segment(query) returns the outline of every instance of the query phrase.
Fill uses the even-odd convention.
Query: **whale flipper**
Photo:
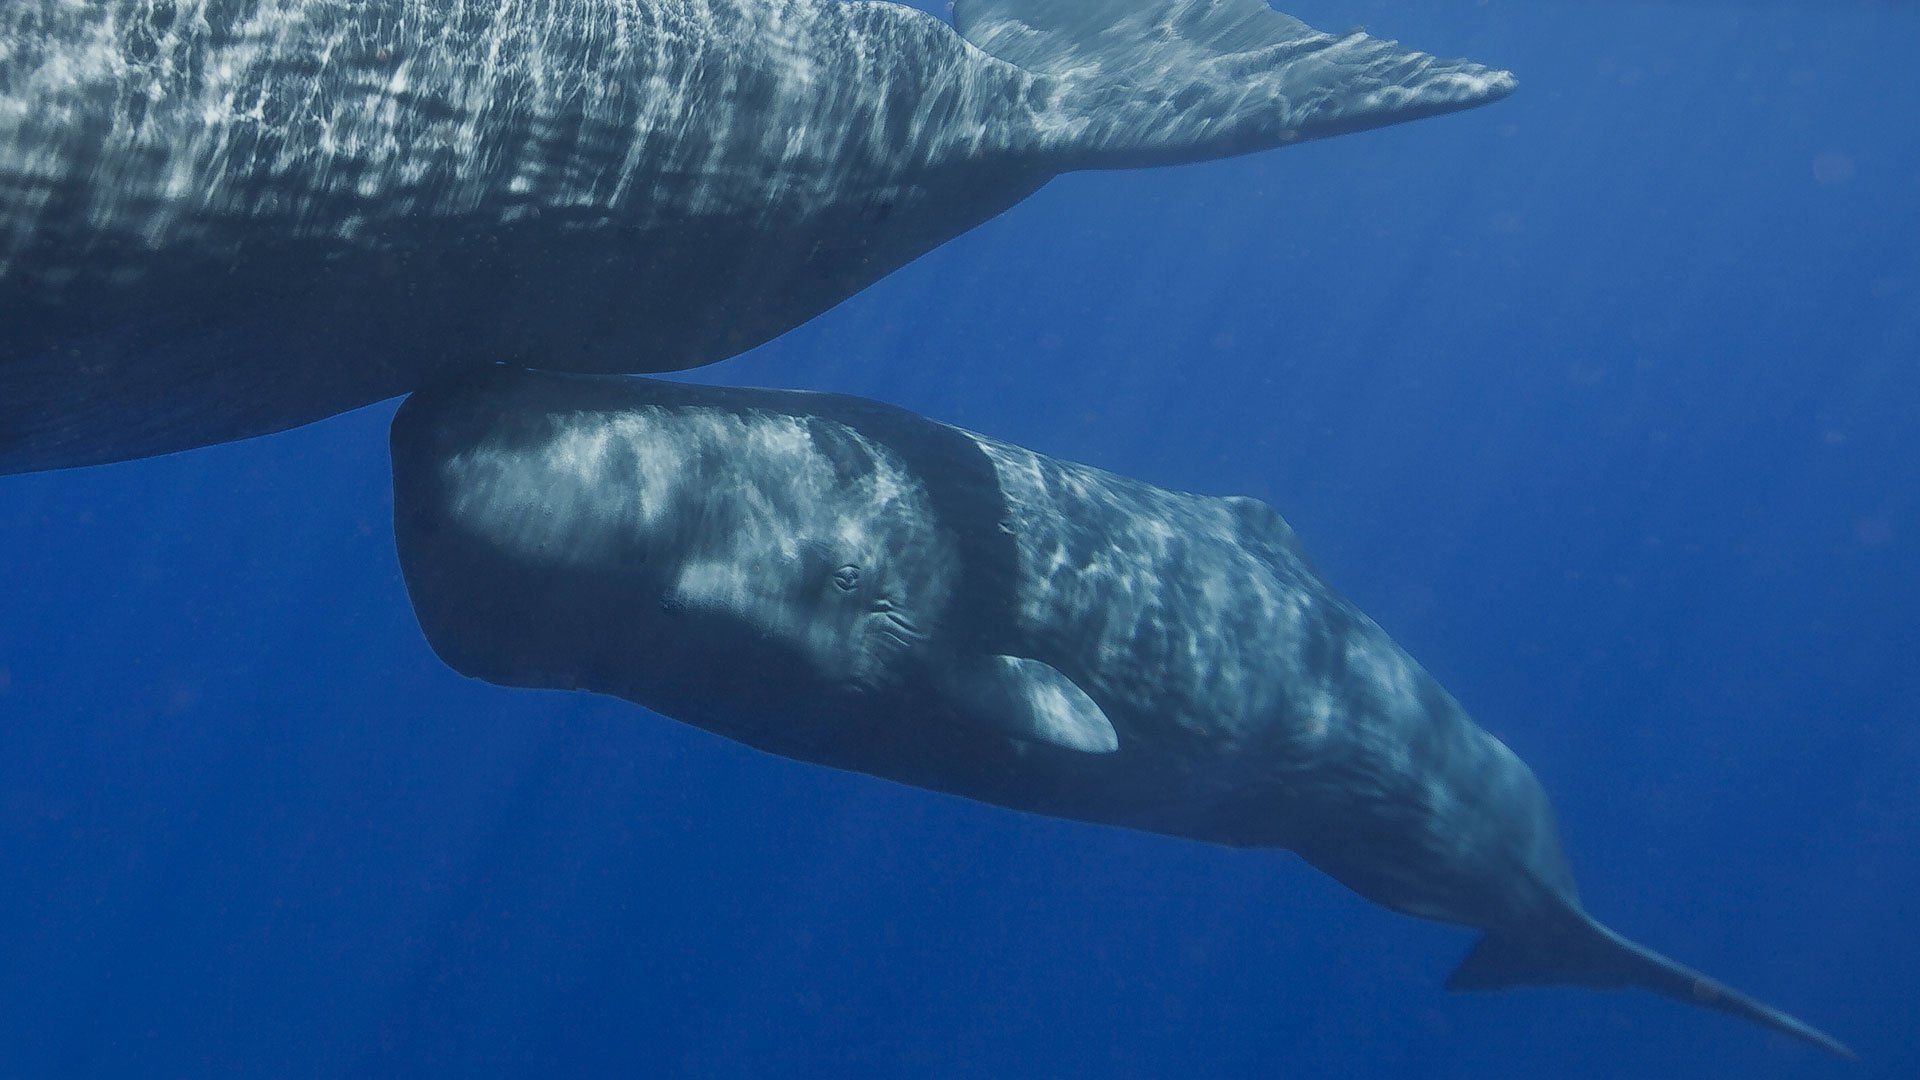
[[[1578,985],[1598,989],[1643,988],[1680,1002],[1720,1011],[1809,1043],[1848,1061],[1857,1056],[1845,1045],[1800,1020],[1627,939],[1580,913],[1551,933],[1523,937],[1492,932],[1479,939],[1446,982],[1451,991],[1497,990],[1530,985]]]
[[[1512,74],[1466,61],[1441,60],[1361,33],[1326,34],[1267,6],[1264,0],[955,0],[954,25],[975,47],[1016,66],[1062,79],[1070,88],[1079,125],[1062,136],[1065,152],[1079,151],[1086,167],[1128,167],[1207,159],[1392,124],[1479,105],[1506,96],[1516,84]]]
[[[956,700],[962,702],[968,717],[1005,734],[1069,750],[1099,754],[1114,752],[1118,746],[1118,735],[1102,709],[1065,675],[1041,661],[1004,655],[997,655],[957,666],[950,678]]]

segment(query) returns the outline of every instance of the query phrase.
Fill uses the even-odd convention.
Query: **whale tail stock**
[[[1841,1042],[1790,1015],[1758,1001],[1620,935],[1576,910],[1547,933],[1521,936],[1490,931],[1475,944],[1445,984],[1452,991],[1489,991],[1523,986],[1576,985],[1599,989],[1641,988],[1687,1004],[1718,1010],[1804,1041],[1843,1059],[1856,1060],[1856,1055]]]
[[[1005,62],[1060,80],[1063,113],[1051,136],[1078,167],[1114,168],[1177,163],[1232,155],[1464,109],[1504,97],[1516,85],[1512,74],[1465,61],[1443,60],[1359,33],[1326,34],[1269,7],[1265,0],[954,0],[955,28],[973,45]]]

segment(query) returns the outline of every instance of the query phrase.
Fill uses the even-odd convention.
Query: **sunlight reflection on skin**
[[[1843,1057],[1851,1052],[1814,1028],[1614,934],[1581,908],[1545,793],[1527,765],[1475,722],[1417,663],[1315,573],[1280,515],[1254,500],[1184,494],[1047,457],[870,402],[824,395],[503,371],[473,387],[413,397],[394,420],[396,536],[415,609],[437,650],[467,674],[508,685],[608,691],[773,753],[1047,814],[1242,846],[1288,847],[1364,896],[1398,911],[1486,931],[1448,985],[1476,990],[1545,983],[1643,987],[1789,1033]]]
[[[1075,709],[1097,708],[1136,775],[1096,818],[1236,844],[1285,844],[1297,819],[1335,813],[1359,829],[1377,817],[1405,848],[1371,884],[1371,895],[1404,910],[1472,922],[1451,890],[1432,891],[1433,865],[1504,861],[1510,849],[1543,859],[1548,878],[1561,874],[1544,799],[1526,766],[1473,722],[1418,665],[1314,573],[1284,520],[1261,502],[1177,493],[914,418],[918,430],[962,438],[994,477],[999,513],[976,520],[945,520],[933,507],[954,477],[914,470],[895,448],[793,402],[831,402],[820,394],[769,398],[765,409],[740,406],[758,391],[728,391],[723,405],[648,403],[653,383],[520,374],[525,386],[584,394],[604,386],[610,406],[517,410],[510,396],[473,413],[480,436],[437,459],[396,461],[400,473],[433,469],[438,502],[418,509],[481,539],[488,564],[455,573],[451,580],[492,580],[531,567],[590,580],[642,562],[667,596],[664,606],[584,586],[573,619],[599,637],[645,626],[643,640],[685,640],[685,619],[724,620],[736,647],[695,661],[754,671],[756,648],[799,657],[825,686],[949,695],[928,673],[968,671],[1021,687],[980,701],[1021,702],[1037,724],[1072,734]],[[980,597],[956,594],[962,580],[1008,591],[1005,624],[957,627],[952,615]],[[1022,804],[1021,776],[971,777],[962,763],[942,787]],[[1014,563],[1005,573],[967,573],[986,546],[966,534],[1005,533]],[[980,668],[978,652],[1030,658],[1065,678],[1022,686],[1029,668]],[[1457,813],[1453,788],[1505,791],[1499,814]],[[938,724],[942,714],[873,699],[891,727]],[[640,687],[645,670],[604,672],[600,685]],[[804,711],[836,726],[851,712],[825,706]],[[814,721],[766,715],[753,730]],[[460,622],[449,632],[486,638],[486,626]],[[832,729],[806,735],[808,745],[832,746]]]
[[[1052,1],[962,0],[957,15],[1005,58],[925,13],[897,4],[784,0],[5,0],[0,26],[0,311],[0,474],[120,460],[282,430],[499,361],[585,372],[665,372],[715,362],[772,339],[1016,203],[1064,170],[1199,161],[1466,108],[1506,94],[1512,77],[1466,62],[1443,61],[1362,36],[1321,34],[1252,0],[1210,4],[1232,31],[1177,16],[1185,0],[1131,0],[1099,11],[1103,25],[1035,29],[1019,21]],[[274,327],[280,347],[262,351],[246,325]]]

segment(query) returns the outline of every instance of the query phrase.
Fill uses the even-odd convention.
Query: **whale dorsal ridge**
[[[1265,553],[1270,558],[1287,556],[1304,564],[1311,565],[1293,529],[1278,512],[1265,502],[1246,496],[1229,496],[1218,500],[1232,517],[1242,542]]]
[[[955,0],[954,24],[964,38],[996,57],[1032,71],[1059,74],[1098,67],[1104,74],[1130,73],[1172,60],[1218,57],[1319,36],[1308,24],[1270,8],[1263,0],[1214,0],[1202,4],[1186,0]]]
[[[998,654],[960,664],[953,673],[953,689],[964,715],[970,720],[1014,737],[1079,752],[1101,754],[1117,750],[1118,735],[1102,709],[1073,681],[1053,667],[1037,660]]]

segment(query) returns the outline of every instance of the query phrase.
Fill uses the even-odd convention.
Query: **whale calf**
[[[1410,51],[1361,33],[1323,34],[1254,0],[955,0],[955,26],[900,4],[830,0],[9,0],[0,5],[0,474],[128,459],[280,430],[395,395],[469,366],[564,357],[579,372],[661,372],[715,362],[783,333],[948,239],[1005,210],[1061,171],[1177,163],[1246,152],[1467,108],[1510,92],[1510,74]]]
[[[396,534],[403,573],[419,622],[436,653],[459,673],[505,686],[605,692],[771,753],[1033,812],[1230,845],[1289,848],[1365,897],[1398,911],[1483,931],[1448,986],[1481,990],[1530,984],[1638,987],[1742,1017],[1847,1057],[1847,1048],[1806,1024],[1614,934],[1581,908],[1543,788],[1521,760],[1473,720],[1412,658],[1316,575],[1282,517],[1257,500],[1186,495],[1046,457],[869,401],[812,393],[686,386],[653,380],[500,370],[409,397],[391,427]]]

